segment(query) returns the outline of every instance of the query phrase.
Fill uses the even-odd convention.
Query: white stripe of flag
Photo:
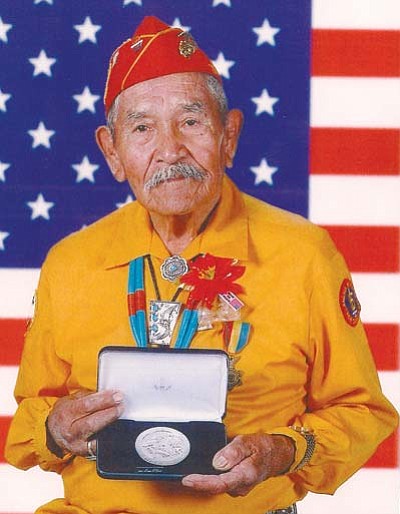
[[[315,127],[392,128],[400,128],[400,78],[360,78],[314,77],[311,81],[311,125]]]
[[[336,491],[334,497],[327,495],[319,495],[309,494],[299,505],[299,514],[342,514],[346,513],[359,514],[399,514],[399,498],[400,469],[382,469],[378,471],[371,469],[362,469],[357,473],[343,486]],[[395,496],[397,500],[393,501],[394,491],[397,491]]]
[[[0,270],[0,290],[3,292],[0,296],[0,317],[5,318],[28,318],[32,317],[33,311],[33,297],[38,284],[40,269],[34,269],[4,268]]]
[[[391,226],[400,226],[400,176],[373,176],[311,175],[309,184],[310,190],[310,201],[309,205],[310,219],[315,223],[325,225]]]
[[[399,0],[313,0],[313,6],[312,27],[316,29],[352,29],[393,30],[400,29],[400,17]]]
[[[400,303],[400,273],[354,273],[352,275],[356,291],[361,304],[361,316],[364,323],[399,323]]]

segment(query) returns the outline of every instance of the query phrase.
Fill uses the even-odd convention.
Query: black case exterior
[[[210,474],[218,474],[212,466],[213,455],[226,444],[226,436],[224,424],[216,422],[200,422],[168,423],[150,422],[138,422],[127,420],[118,420],[98,433],[97,443],[97,470],[99,475],[104,478],[114,479],[165,480],[178,480],[191,473]],[[161,426],[176,429],[183,433],[190,441],[191,449],[188,457],[177,465],[161,466],[147,463],[139,457],[135,449],[135,440],[140,433],[147,429]]]
[[[97,434],[97,472],[100,477],[108,479],[137,480],[178,480],[189,474],[195,473],[206,474],[218,474],[219,472],[212,467],[212,460],[216,452],[226,445],[226,433],[225,426],[222,422],[210,421],[136,421],[132,419],[118,419]],[[143,460],[138,454],[135,448],[135,440],[143,431],[155,427],[166,427],[180,431],[187,437],[190,443],[190,453],[184,460],[175,465],[154,465]],[[217,350],[182,350],[160,349],[117,347],[106,347],[101,350],[99,357],[100,359],[102,352],[153,352],[155,360],[161,354],[172,354],[189,352],[193,354],[219,354],[227,359],[225,352]]]

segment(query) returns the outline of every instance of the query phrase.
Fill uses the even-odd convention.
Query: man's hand
[[[234,437],[232,441],[215,455],[213,461],[214,468],[227,472],[220,475],[204,475],[194,474],[184,477],[182,484],[195,490],[211,494],[227,493],[232,496],[245,496],[259,483],[270,477],[279,475],[286,472],[294,461],[295,449],[294,443],[290,438],[281,435],[253,434]]]
[[[62,449],[73,454],[87,456],[87,441],[94,434],[118,418],[123,413],[122,394],[117,391],[102,391],[97,393],[80,392],[74,395],[68,396],[61,398],[55,403],[53,408],[48,417],[47,424],[49,430],[56,444]]]

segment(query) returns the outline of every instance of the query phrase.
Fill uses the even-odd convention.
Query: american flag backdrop
[[[398,0],[252,0],[9,0],[0,0],[0,513],[31,514],[37,506],[64,493],[58,476],[35,469],[23,473],[4,463],[3,446],[15,404],[12,396],[27,318],[32,314],[31,302],[41,263],[52,243],[133,199],[128,187],[115,184],[95,144],[93,134],[96,127],[104,122],[102,98],[109,56],[115,47],[130,35],[143,16],[151,14],[190,31],[221,73],[231,105],[243,109],[246,121],[232,177],[242,189],[269,202],[310,217],[311,221],[327,227],[349,264],[362,306],[362,314],[385,394],[400,408],[400,373],[398,356],[400,317],[400,5]],[[340,488],[333,498],[311,494],[300,505],[299,514],[399,514],[400,471],[398,438],[396,434],[384,442],[365,467]]]

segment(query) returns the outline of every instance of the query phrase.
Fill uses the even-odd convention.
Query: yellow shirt
[[[19,407],[12,423],[5,455],[11,464],[25,469],[35,465],[63,474],[66,500],[56,500],[37,512],[55,513],[216,514],[264,514],[267,510],[284,507],[304,497],[308,491],[331,493],[369,458],[380,442],[392,432],[397,422],[397,413],[382,394],[361,322],[352,327],[345,318],[346,310],[340,307],[339,296],[342,283],[349,275],[344,261],[325,232],[300,217],[275,208],[241,193],[226,178],[220,203],[208,226],[181,255],[189,259],[201,252],[236,259],[247,269],[238,282],[244,287],[242,319],[252,325],[249,343],[241,352],[238,368],[243,371],[243,383],[228,394],[227,413],[224,419],[229,437],[258,431],[291,435],[297,446],[295,466],[303,458],[306,446],[303,437],[286,427],[295,424],[314,429],[317,443],[313,458],[302,470],[262,482],[245,497],[233,498],[226,494],[211,496],[194,493],[177,483],[105,480],[97,476],[94,463],[77,456],[71,461],[59,459],[49,452],[45,443],[45,419],[57,398],[83,389],[96,390],[97,352],[106,345],[133,345],[126,304],[128,262],[140,255],[151,254],[156,269],[169,254],[150,224],[147,212],[136,201],[57,244],[49,253],[41,273],[35,317],[27,336],[15,392]],[[222,325],[216,322],[213,329],[197,333],[191,345],[195,348],[222,348]],[[157,275],[161,298],[170,300],[176,288]],[[154,289],[147,272],[146,279],[147,299],[151,299]]]

